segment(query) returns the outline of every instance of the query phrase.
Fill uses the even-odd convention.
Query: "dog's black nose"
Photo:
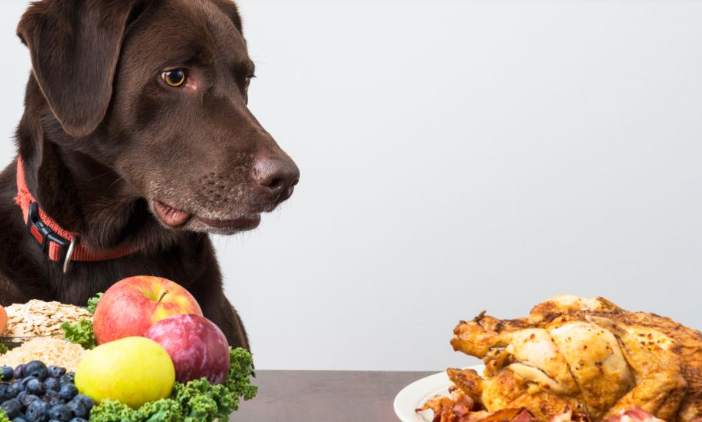
[[[270,189],[271,193],[279,197],[278,201],[281,202],[289,198],[292,194],[294,190],[294,186],[299,182],[300,172],[296,164],[290,159],[266,158],[257,161],[254,165],[253,171],[255,180],[263,187]]]

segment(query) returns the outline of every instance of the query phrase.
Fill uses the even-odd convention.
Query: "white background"
[[[471,318],[483,309],[502,317],[522,316],[537,302],[564,291],[587,296],[602,295],[628,308],[659,312],[698,329],[702,324],[702,2],[646,1],[323,2],[240,0],[250,51],[259,68],[251,92],[251,109],[302,168],[301,185],[289,203],[266,219],[258,231],[235,238],[216,238],[229,295],[246,321],[259,369],[437,370],[474,361],[453,353],[448,342],[457,320]],[[28,54],[13,33],[26,0],[3,0],[0,21],[0,156],[3,166],[15,153],[11,138],[22,111],[23,89],[29,70]]]

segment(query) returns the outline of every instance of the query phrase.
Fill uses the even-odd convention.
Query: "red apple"
[[[205,377],[212,384],[223,384],[229,372],[230,359],[228,343],[222,331],[213,323],[200,315],[190,314],[171,316],[162,320],[152,326],[144,336],[159,344],[167,351],[175,367],[176,373],[176,380],[181,383]]]
[[[1,336],[6,327],[8,318],[7,314],[3,306],[1,304],[0,307],[0,334]]]
[[[193,296],[184,288],[172,281],[158,277],[146,276],[137,276],[121,280],[108,289],[99,302],[93,318],[94,331],[98,344],[103,344],[126,337],[137,336],[143,336],[152,325],[165,318],[180,314],[191,314],[203,315],[199,305]]]

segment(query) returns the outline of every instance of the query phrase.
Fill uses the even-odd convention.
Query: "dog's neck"
[[[26,109],[17,132],[17,140],[24,163],[28,188],[44,211],[64,229],[79,234],[84,245],[107,250],[127,242],[142,248],[162,247],[174,241],[177,234],[161,227],[150,213],[147,204],[118,173],[81,150],[81,145],[91,145],[97,149],[103,140],[99,132],[78,140],[66,134],[41,96],[31,91],[39,89],[32,79],[27,86]]]

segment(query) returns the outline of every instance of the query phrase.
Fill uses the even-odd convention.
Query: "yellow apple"
[[[106,399],[117,400],[135,409],[148,402],[169,397],[175,382],[175,369],[170,357],[164,348],[152,340],[140,337],[128,337],[99,346],[88,353],[79,364],[75,374],[75,384],[79,391],[93,399],[98,404]]]

